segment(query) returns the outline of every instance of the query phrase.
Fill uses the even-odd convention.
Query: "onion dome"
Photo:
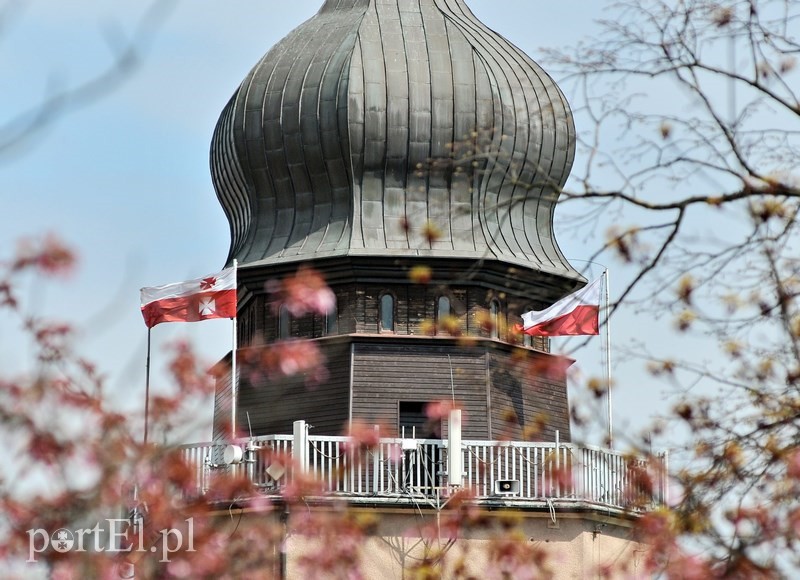
[[[258,62],[228,102],[216,126],[211,149],[212,175],[216,191],[230,224],[232,239],[229,257],[245,264],[270,264],[337,256],[380,256],[494,259],[573,279],[580,279],[558,249],[551,224],[558,193],[567,178],[574,157],[575,133],[570,107],[552,79],[522,51],[478,21],[462,0],[328,0],[317,14],[285,37]]]

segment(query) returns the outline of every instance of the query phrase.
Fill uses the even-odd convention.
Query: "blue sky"
[[[38,280],[25,280],[22,288],[26,311],[70,320],[78,326],[78,348],[102,367],[115,398],[132,410],[141,407],[144,382],[146,331],[139,312],[139,288],[198,277],[222,268],[229,245],[228,225],[214,194],[208,167],[208,149],[214,125],[227,99],[262,54],[320,7],[322,0],[269,1],[237,0],[218,2],[197,0],[176,2],[141,46],[140,63],[120,84],[86,106],[66,111],[23,147],[0,154],[2,258],[7,257],[18,238],[54,232],[78,251],[80,268],[70,278],[41,285]],[[144,2],[112,2],[29,0],[0,31],[0,125],[10,122],[42,102],[55,87],[73,87],[105,71],[112,61],[113,47],[131,39],[145,10]],[[593,31],[592,21],[602,16],[601,3],[572,0],[559,2],[467,0],[476,15],[539,61],[540,47],[565,47],[585,39]],[[181,336],[192,340],[211,364],[231,348],[231,322],[212,321],[201,324],[166,324],[154,328],[154,389],[166,388],[164,345]],[[638,426],[661,406],[659,390],[644,384],[640,363],[627,363],[615,370],[620,387],[614,396],[615,424],[622,429],[629,421]],[[32,371],[31,347],[20,340],[20,331],[10,319],[0,316],[0,366],[6,373]],[[640,339],[641,315],[630,312],[614,320],[614,342],[625,343]],[[586,374],[601,372],[600,338],[574,354]],[[582,236],[560,236],[563,251],[569,258],[586,259],[594,249]],[[198,412],[199,419],[211,421],[211,406]],[[196,431],[197,438],[207,438],[205,427]],[[572,398],[587,396],[580,390],[572,389]]]

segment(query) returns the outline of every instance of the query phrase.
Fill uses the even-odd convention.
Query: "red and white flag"
[[[528,312],[522,315],[523,321],[522,332],[528,335],[537,336],[599,335],[599,313],[601,278],[599,278],[578,291],[563,298],[545,310]]]
[[[159,323],[170,322],[190,322],[220,318],[235,318],[237,305],[236,278],[235,268],[227,268],[220,272],[197,279],[155,287],[141,288],[141,309],[147,327],[151,328]]]

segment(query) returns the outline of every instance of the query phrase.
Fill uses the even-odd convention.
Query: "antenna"
[[[448,357],[448,361],[450,373],[451,392],[452,400],[452,401],[455,407],[454,381],[453,378],[453,370],[450,353],[446,356]]]
[[[246,414],[248,425],[249,435],[251,440],[253,438],[252,427],[249,414],[249,411],[247,411]]]

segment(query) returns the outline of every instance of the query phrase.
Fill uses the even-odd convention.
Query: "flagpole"
[[[610,301],[609,278],[609,268],[603,264],[594,261],[568,258],[569,262],[579,262],[601,266],[604,270],[602,275],[605,279],[604,283],[605,289],[604,295],[605,325],[605,369],[607,388],[606,386],[608,437],[608,444],[610,449],[613,449],[613,424],[612,411],[611,388],[611,349],[610,326]]]
[[[612,386],[611,365],[611,346],[610,323],[610,293],[609,270],[607,267],[603,274],[605,278],[605,313],[606,347],[606,360],[607,402],[608,424],[608,440],[609,448],[613,450],[613,420],[611,390]]]
[[[238,301],[237,299],[236,314],[233,319],[232,332],[233,332],[232,341],[231,380],[231,427],[232,439],[235,439],[237,435],[237,407],[238,403],[237,356],[238,334],[237,330],[238,322]],[[235,258],[233,261],[234,277],[234,288],[237,292],[238,297],[238,262]]]
[[[144,433],[143,442],[146,447],[148,441],[149,409],[150,376],[151,362],[151,327],[148,327],[147,338],[146,372],[145,406],[144,417]]]

